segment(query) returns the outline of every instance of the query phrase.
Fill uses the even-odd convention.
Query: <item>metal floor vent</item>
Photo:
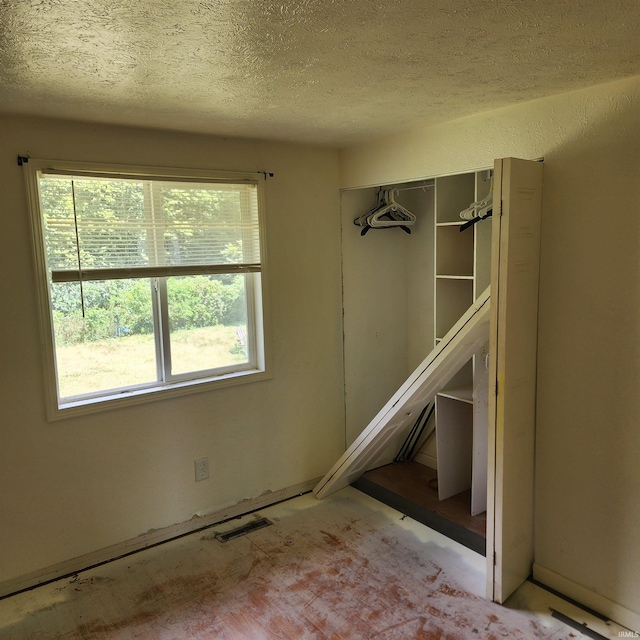
[[[272,525],[274,523],[265,518],[260,518],[235,529],[222,533],[215,534],[215,538],[221,542],[226,542],[245,535],[259,529]]]

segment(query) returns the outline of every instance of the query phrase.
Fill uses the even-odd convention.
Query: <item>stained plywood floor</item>
[[[364,473],[353,485],[358,489],[466,546],[482,555],[486,555],[486,512],[471,517],[471,491],[467,490],[442,501],[439,500],[437,485],[437,471],[414,461],[405,461],[385,465]]]
[[[508,608],[484,600],[484,558],[350,487],[320,502],[310,494],[273,506],[239,520],[208,529],[0,601],[0,637],[4,640],[119,640],[130,639],[325,640],[401,639],[405,640],[532,639],[563,640],[585,636],[549,616],[549,593],[525,582]],[[275,524],[224,544],[213,537],[259,516],[269,517]]]
[[[439,501],[437,486],[437,471],[415,461],[407,461],[399,463],[392,463],[365,473],[365,477],[419,505],[486,538],[486,512],[476,516],[471,516],[470,512],[471,498],[471,491],[467,490],[443,501]]]

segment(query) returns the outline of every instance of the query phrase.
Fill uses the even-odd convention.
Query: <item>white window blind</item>
[[[223,273],[260,272],[260,252],[257,185],[251,182],[233,183],[218,181],[203,182],[64,174],[43,171],[40,180],[49,269],[53,283]]]

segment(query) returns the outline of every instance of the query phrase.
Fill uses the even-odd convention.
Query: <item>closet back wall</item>
[[[401,191],[396,199],[418,217],[409,235],[398,228],[370,229],[365,236],[361,236],[361,227],[353,225],[353,220],[371,209],[376,203],[377,187],[343,191],[342,196],[342,247],[345,351],[345,380],[347,445],[351,444],[433,347],[433,189]]]
[[[340,225],[337,152],[323,148],[14,117],[0,117],[2,189],[0,195],[3,231],[0,235],[0,350],[2,361],[0,388],[0,583],[176,523],[322,476],[344,450],[340,257]],[[15,161],[18,154],[45,158],[242,171],[273,171],[276,175],[266,183],[266,227],[273,379],[164,400],[51,423],[46,422],[32,252],[23,173]],[[194,483],[194,459],[209,457],[210,480]]]
[[[640,500],[640,465],[636,462],[640,444],[640,220],[640,76],[584,90],[546,98],[344,150],[341,156],[343,189],[466,171],[491,165],[496,157],[544,158],[539,322],[535,540],[536,574],[548,584],[640,631]],[[375,313],[380,303],[372,299],[370,307],[359,310],[362,315]]]

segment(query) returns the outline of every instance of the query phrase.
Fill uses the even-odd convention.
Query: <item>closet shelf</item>
[[[439,392],[437,395],[464,402],[468,403],[473,404],[473,388],[470,386],[466,387],[462,387],[451,389],[445,389]]]
[[[475,276],[471,275],[463,275],[443,274],[437,274],[436,277],[437,279],[458,280],[473,280]]]

